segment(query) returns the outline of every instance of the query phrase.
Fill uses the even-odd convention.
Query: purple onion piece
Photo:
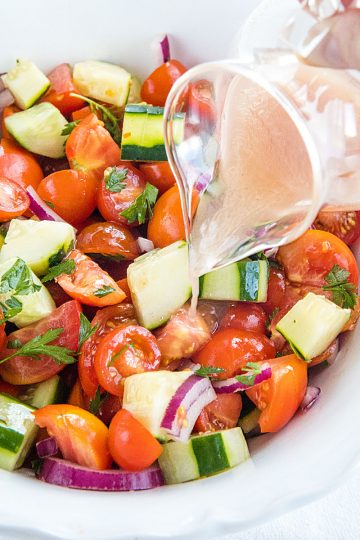
[[[267,380],[271,378],[272,372],[271,367],[267,367],[262,370],[260,374],[256,375],[253,385],[247,385],[239,381],[234,377],[228,379],[217,381],[213,381],[213,386],[217,394],[233,393],[246,390]]]
[[[69,488],[78,489],[104,491],[123,491],[142,490],[154,488],[164,484],[162,472],[158,466],[154,466],[139,472],[133,472],[116,469],[101,471],[88,468],[57,458],[48,457],[44,459],[42,466],[38,474],[39,479],[48,483]]]
[[[62,222],[66,222],[48,206],[40,197],[32,186],[27,186],[27,192],[30,199],[30,210],[41,220]]]
[[[331,354],[326,360],[329,365],[333,365],[336,360],[338,354],[340,349],[340,341],[337,337],[333,352]]]
[[[7,89],[0,91],[0,110],[1,110],[6,107],[12,105],[15,101],[15,100],[11,92]]]
[[[191,374],[179,387],[170,401],[164,415],[160,427],[167,431],[171,438],[184,443],[188,440],[197,419],[203,408],[211,402],[216,399],[216,394],[209,379]]]
[[[169,40],[167,34],[165,34],[161,39],[159,43],[160,44],[163,60],[164,64],[165,63],[169,61],[171,57],[170,52],[170,45]]]
[[[56,439],[53,437],[49,437],[47,438],[42,440],[36,443],[36,448],[37,454],[39,458],[44,458],[49,457],[55,455],[58,451],[58,447]]]
[[[316,402],[319,398],[321,393],[321,389],[318,387],[312,386],[308,386],[304,397],[300,405],[300,410],[303,412],[307,412]]]

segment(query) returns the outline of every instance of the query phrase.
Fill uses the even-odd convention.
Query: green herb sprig
[[[332,301],[341,307],[353,309],[355,307],[357,300],[356,289],[354,284],[349,281],[350,273],[345,269],[336,264],[335,264],[330,271],[325,277],[327,284],[322,287],[324,291],[331,291],[332,297]]]
[[[106,169],[104,174],[105,184],[105,188],[109,191],[113,193],[118,193],[122,191],[122,190],[126,188],[126,184],[124,181],[127,177],[128,169],[119,169],[116,167],[111,167]]]
[[[158,189],[150,183],[147,183],[144,191],[135,199],[134,203],[125,210],[120,213],[121,216],[126,218],[129,223],[137,222],[141,224],[145,223],[146,219],[152,217],[153,213],[153,208],[155,204],[157,197],[158,193]]]
[[[68,259],[55,266],[51,267],[46,275],[42,278],[42,282],[45,283],[52,280],[57,277],[63,274],[67,274],[68,275],[72,273],[75,269],[76,267],[75,263],[72,259]]]

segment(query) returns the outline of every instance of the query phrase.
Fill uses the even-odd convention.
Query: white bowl
[[[23,473],[0,472],[0,528],[22,537],[34,531],[36,539],[48,535],[56,538],[98,540],[134,538],[189,538],[197,540],[254,526],[306,503],[325,493],[353,470],[359,462],[360,443],[356,423],[360,414],[359,384],[360,368],[359,356],[360,326],[349,338],[341,351],[337,363],[315,375],[323,392],[319,403],[305,415],[298,415],[285,429],[275,436],[262,436],[250,444],[253,461],[212,478],[177,486],[169,486],[148,492],[128,493],[101,493],[76,491],[44,484]],[[233,36],[241,21],[258,2],[258,0],[213,2],[207,0],[153,1],[137,0],[133,5],[123,1],[65,0],[61,2],[13,0],[0,6],[1,31],[0,36],[0,70],[4,71],[13,64],[16,57],[29,57],[46,70],[60,62],[93,58],[113,60],[144,77],[155,65],[149,45],[155,33],[167,32],[171,35],[176,56],[189,65],[202,61],[224,57]]]

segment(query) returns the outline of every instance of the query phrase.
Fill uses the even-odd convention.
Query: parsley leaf
[[[98,289],[93,292],[94,296],[101,298],[108,295],[115,291],[115,290],[113,287],[109,286],[104,286],[100,289]]]
[[[90,322],[87,318],[83,313],[80,313],[80,322],[79,343],[79,350],[84,343],[87,339],[88,339],[95,333],[98,328],[98,325],[96,325],[92,326]]]
[[[54,203],[53,203],[50,201],[44,201],[47,205],[48,206],[52,209],[56,208],[55,207]]]
[[[353,309],[355,307],[357,300],[356,289],[353,283],[348,281],[350,274],[346,269],[339,266],[336,263],[325,277],[327,284],[323,286],[323,290],[332,292],[332,301],[341,307]]]
[[[88,103],[92,112],[100,112],[104,126],[118,145],[121,146],[121,130],[119,124],[119,120],[116,116],[112,111],[112,110],[104,105],[100,104],[89,98],[75,93],[71,93],[71,97],[76,97]]]
[[[126,218],[129,223],[137,222],[141,224],[145,223],[147,217],[151,218],[153,213],[153,208],[157,198],[158,193],[158,189],[150,183],[147,183],[144,192],[135,199],[134,203],[125,210],[120,213],[121,216]]]
[[[61,133],[61,135],[65,136],[70,134],[77,125],[79,124],[80,120],[76,120],[68,123],[65,125]]]
[[[36,285],[33,280],[30,269],[22,259],[17,259],[11,268],[2,275],[0,282],[0,294],[5,294],[11,292],[12,295],[27,295],[35,293],[41,289],[41,285]]]
[[[104,396],[102,398],[100,388],[98,385],[94,398],[90,400],[89,405],[89,411],[94,415],[98,414],[100,408],[106,399],[108,399],[109,394],[106,392]]]
[[[111,167],[107,169],[106,168],[104,176],[105,182],[105,186],[107,190],[113,193],[117,193],[122,191],[126,187],[126,183],[122,181],[126,179],[128,173],[128,169],[119,169],[116,167]]]
[[[261,366],[258,363],[254,362],[248,362],[242,369],[243,374],[239,375],[235,377],[238,381],[245,385],[249,386],[253,386],[255,384],[255,380],[257,375],[261,374],[262,370]]]
[[[46,275],[42,278],[42,282],[44,283],[52,280],[56,277],[60,276],[62,274],[70,274],[74,271],[76,266],[74,261],[72,259],[68,259],[55,266],[51,267]]]
[[[224,369],[222,368],[211,366],[202,366],[194,372],[194,374],[200,376],[204,377],[208,377],[211,375],[224,372]]]
[[[64,330],[63,328],[55,328],[47,331],[43,334],[35,337],[19,347],[16,347],[16,352],[0,360],[0,365],[8,360],[17,356],[23,356],[30,357],[34,359],[40,359],[41,355],[45,355],[54,359],[57,364],[71,364],[76,362],[76,360],[73,356],[75,353],[67,348],[56,345],[50,345]],[[11,344],[11,348],[15,348],[15,345],[19,345],[18,340],[14,340]]]
[[[4,302],[0,302],[0,306],[3,313],[3,317],[0,321],[0,324],[2,324],[8,320],[14,317],[22,311],[22,307],[23,307],[22,303],[18,299],[14,297],[11,297]]]

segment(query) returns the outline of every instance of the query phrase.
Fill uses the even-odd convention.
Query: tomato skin
[[[195,317],[189,314],[189,310],[185,307],[178,310],[170,319],[163,328],[155,332],[158,345],[161,352],[161,365],[166,366],[173,361],[185,358],[190,358],[209,341],[211,337],[209,329],[203,317],[197,312]]]
[[[69,260],[73,260],[75,264],[75,270],[70,274],[63,274],[54,279],[63,289],[68,295],[87,305],[101,307],[116,304],[122,302],[126,296],[116,283],[98,264],[75,248],[65,257]],[[113,291],[103,296],[98,296],[94,293],[105,287],[111,287]]]
[[[127,219],[119,214],[122,212],[134,203],[135,199],[142,194],[146,186],[146,182],[142,173],[130,164],[117,166],[117,170],[127,170],[127,175],[123,182],[127,186],[120,192],[112,192],[106,189],[106,181],[104,177],[100,184],[98,193],[97,202],[98,209],[105,220],[125,225],[128,227],[133,227],[138,225],[138,222],[129,223]]]
[[[325,277],[335,264],[345,269],[350,273],[349,280],[357,289],[359,277],[357,264],[353,254],[346,244],[336,236],[328,232],[319,230],[308,230],[299,238],[290,244],[280,247],[277,257],[284,267],[286,275],[289,281],[299,284],[320,287],[326,284]]]
[[[216,121],[216,109],[214,97],[214,90],[213,85],[210,81],[203,79],[189,85],[187,101],[187,115],[193,128],[197,124],[205,129],[210,130],[214,128]]]
[[[2,137],[0,145],[0,176],[3,176],[19,184],[26,189],[27,186],[32,186],[36,190],[44,175],[40,166],[35,157],[29,152],[21,148],[16,142]]]
[[[43,334],[50,329],[60,328],[64,329],[63,333],[52,343],[56,345],[65,347],[75,352],[77,351],[79,343],[80,320],[81,306],[77,301],[72,300],[56,309],[48,316],[38,322],[13,332],[8,337],[8,341],[17,339],[23,344],[37,336]],[[17,385],[31,384],[44,381],[61,371],[66,366],[63,364],[59,365],[52,358],[44,356],[34,362],[33,358],[17,356],[0,365],[0,375],[7,382]],[[14,350],[6,347],[0,351],[0,358],[4,358],[14,353]]]
[[[155,338],[150,331],[140,326],[132,325],[115,328],[101,339],[98,345],[94,361],[95,371],[100,384],[103,388],[112,394],[122,396],[123,390],[121,382],[123,378],[138,373],[155,370],[159,367],[161,354]]]
[[[104,171],[107,167],[117,165],[120,160],[120,149],[114,141],[109,133],[103,126],[103,122],[99,120],[97,116],[92,113],[86,117],[73,129],[66,142],[66,155],[72,169],[89,172],[90,170],[99,180],[103,177]]]
[[[161,65],[152,72],[144,82],[141,88],[141,96],[142,100],[150,104],[158,106],[164,106],[168,95],[173,84],[182,74],[186,72],[186,69],[182,63],[176,60],[169,60],[169,61]]]
[[[96,196],[98,183],[94,175],[75,170],[65,169],[53,173],[44,178],[40,183],[37,190],[40,197],[45,201],[52,203],[55,212],[66,221],[74,225],[83,221],[90,216],[96,207]]]
[[[215,333],[207,344],[193,357],[195,363],[199,363],[203,366],[214,366],[224,369],[221,373],[212,375],[213,378],[220,379],[226,379],[240,373],[242,368],[249,362],[255,362],[274,357],[276,352],[274,345],[266,336],[232,328],[225,328]]]
[[[92,114],[92,112],[90,106],[86,105],[88,106],[81,107],[83,108],[77,110],[72,113],[72,121],[82,120],[91,114]]]
[[[109,429],[109,444],[110,452],[114,460],[121,468],[131,471],[140,471],[148,467],[157,460],[163,450],[161,445],[147,429],[125,409],[121,409],[114,417],[111,422]]]
[[[19,395],[20,389],[18,386],[14,385],[13,385],[2,380],[0,380],[0,392],[3,393],[8,394],[14,397],[16,397]]]
[[[94,360],[96,351],[101,338],[118,326],[126,324],[136,324],[134,307],[130,304],[123,304],[121,305],[109,306],[98,311],[92,321],[92,326],[97,326],[97,330],[83,345],[80,352],[78,364],[78,370],[80,382],[83,390],[88,397],[93,398],[97,390],[99,383],[94,366]]]
[[[115,415],[121,408],[121,400],[118,396],[114,396],[108,393],[101,399],[100,406],[96,416],[106,424],[104,425],[109,425],[112,419]],[[70,395],[68,399],[68,404],[77,406],[89,411],[90,403],[90,399],[84,392],[81,386],[80,380],[77,379],[71,391]],[[0,387],[1,389],[1,382]]]
[[[271,315],[275,309],[280,307],[284,301],[285,295],[285,273],[283,269],[270,266],[268,286],[267,301],[263,303],[259,303],[258,305],[261,306],[267,315]]]
[[[94,415],[79,407],[67,404],[61,404],[59,405],[49,405],[35,411],[34,410],[35,422],[39,427],[46,428],[50,436],[54,436],[58,444],[60,450],[64,458],[83,466],[98,470],[106,470],[111,466],[112,460],[108,448],[108,429],[103,422]]]
[[[23,214],[28,210],[30,204],[30,200],[25,190],[17,183],[4,177],[0,177],[0,222],[4,222],[10,220]]]
[[[163,194],[157,201],[154,206],[153,215],[148,224],[148,239],[152,241],[155,247],[165,247],[178,240],[185,240],[185,231],[181,206],[179,190],[176,184]],[[194,215],[199,199],[198,193],[193,190],[192,199],[192,211]]]
[[[176,181],[171,169],[169,162],[154,162],[152,163],[141,163],[139,166],[140,171],[145,175],[146,181],[155,186],[159,191],[160,195],[175,185]]]
[[[83,107],[84,101],[78,98],[76,98],[70,95],[72,93],[79,93],[73,81],[71,68],[70,68],[69,64],[63,63],[54,68],[47,76],[51,83],[50,87],[46,94],[41,98],[40,102],[49,102],[59,109],[64,116],[69,117],[72,112]]]
[[[248,396],[261,411],[259,422],[260,428],[262,433],[271,432],[276,432],[283,428],[295,414],[305,394],[307,385],[307,364],[292,353],[291,355],[275,358],[267,361],[272,370],[272,375],[270,379],[246,391]]]
[[[13,105],[4,108],[2,112],[1,131],[1,136],[6,139],[12,140],[13,141],[15,140],[12,135],[8,132],[5,123],[5,119],[10,116],[16,113],[16,112],[20,112],[20,110],[17,106]]]
[[[360,211],[342,212],[334,212],[320,211],[314,222],[314,226],[318,229],[327,231],[335,235],[348,245],[354,243],[360,236]]]
[[[235,328],[246,331],[250,331],[262,334],[266,334],[266,322],[267,318],[264,310],[258,305],[250,303],[238,303],[229,307],[220,323],[220,328]]]
[[[89,225],[83,229],[77,237],[77,248],[84,253],[95,253],[118,258],[132,260],[141,254],[136,240],[132,233],[126,228],[119,224],[108,222],[101,222]]]
[[[236,393],[234,394],[218,394],[215,400],[210,403],[203,409],[195,423],[194,430],[199,433],[217,431],[236,427],[242,408],[242,399],[240,393]]]

